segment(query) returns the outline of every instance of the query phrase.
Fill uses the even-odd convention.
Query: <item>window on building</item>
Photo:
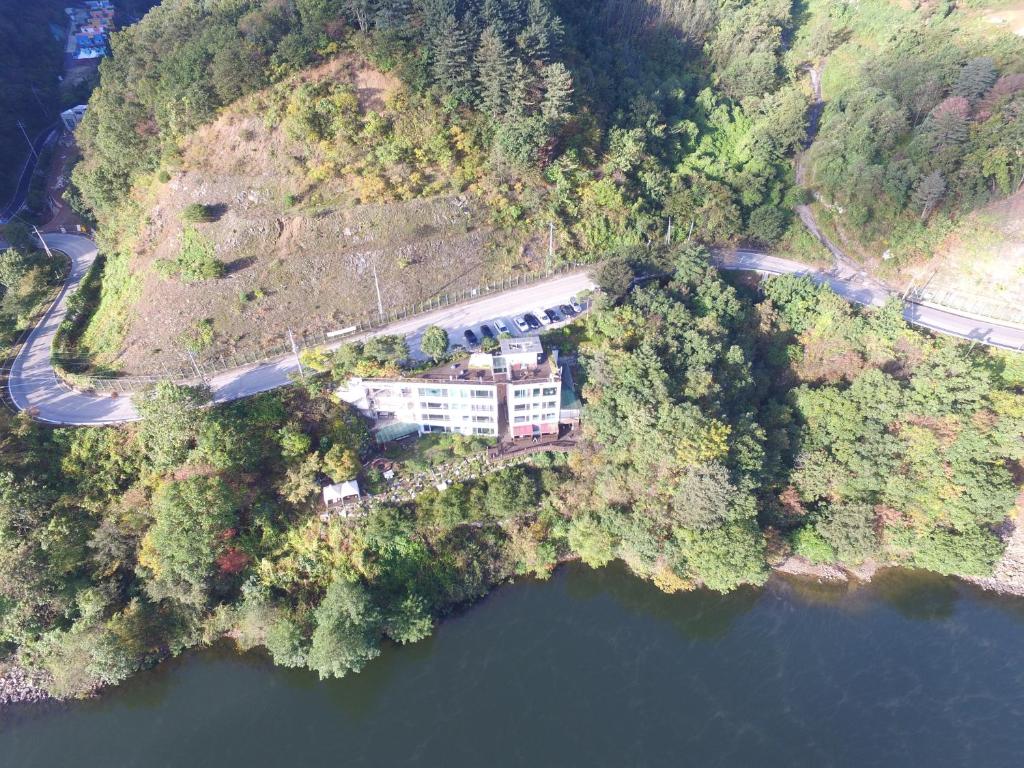
[[[542,421],[549,422],[554,421],[558,418],[556,413],[546,413],[541,417]]]
[[[528,390],[524,389],[516,389],[512,391],[515,398],[525,398],[528,394]]]
[[[529,420],[529,416],[515,416],[514,419],[514,423],[520,424],[523,423],[527,423]]]
[[[557,401],[547,401],[543,403],[543,407],[546,408],[555,408],[557,405]]]
[[[495,431],[491,428],[482,428],[478,427],[473,429],[473,434],[480,435],[493,435]]]
[[[420,405],[421,409],[428,410],[428,409],[441,410],[447,410],[449,406],[445,403],[435,402],[421,402]]]
[[[488,389],[475,389],[471,391],[471,396],[475,398],[486,398],[490,399],[492,396],[492,390]]]
[[[479,404],[481,405],[474,404],[471,408],[472,411],[479,412],[494,412],[494,406],[487,404]]]
[[[545,396],[553,396],[557,394],[557,388],[553,387],[547,387],[542,389],[542,394]]]
[[[448,395],[447,389],[443,388],[431,388],[422,387],[418,388],[418,395],[425,397],[447,397]]]
[[[424,419],[430,421],[448,421],[449,419],[448,415],[442,414],[429,413],[424,415]]]
[[[478,423],[493,423],[493,418],[489,416],[473,416],[472,418],[473,422]]]
[[[517,404],[513,407],[516,412],[529,410],[531,404]]]

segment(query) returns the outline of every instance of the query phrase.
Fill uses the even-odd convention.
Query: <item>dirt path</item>
[[[800,186],[806,186],[805,182],[807,175],[805,156],[816,138],[822,113],[825,105],[821,91],[821,73],[825,62],[819,62],[805,67],[810,79],[813,97],[813,101],[809,110],[809,127],[804,149],[796,155],[794,162],[796,183]],[[818,225],[810,205],[802,203],[795,206],[795,210],[801,221],[811,234],[832,254],[835,268],[841,274],[863,274],[863,268],[844,253],[842,249],[823,233]],[[811,189],[811,193],[817,201],[817,194]]]

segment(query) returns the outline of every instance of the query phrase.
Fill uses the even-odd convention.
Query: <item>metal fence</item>
[[[945,308],[983,319],[996,320],[1003,324],[1015,325],[1024,328],[1024,297],[1017,301],[988,296],[983,296],[956,288],[939,285],[927,285],[923,286],[910,286],[905,295],[905,299],[910,302],[935,306]]]
[[[269,363],[293,355],[296,350],[331,349],[401,321],[459,304],[533,284],[557,275],[574,272],[584,266],[578,262],[565,262],[549,271],[525,273],[504,278],[498,281],[433,296],[425,301],[386,311],[382,314],[374,313],[343,318],[338,323],[340,330],[324,330],[301,332],[294,335],[295,349],[290,340],[284,339],[265,345],[223,354],[201,353],[184,356],[178,366],[163,366],[158,370],[132,376],[75,374],[62,370],[60,358],[53,358],[60,376],[70,385],[77,389],[112,394],[129,394],[159,381],[168,380],[183,384],[195,384],[207,381],[225,372]]]

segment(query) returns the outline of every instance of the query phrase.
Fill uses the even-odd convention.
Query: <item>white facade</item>
[[[529,437],[535,435],[558,434],[561,391],[561,381],[557,376],[545,381],[509,382],[507,392],[508,419],[513,437]]]
[[[344,390],[339,390],[339,397],[358,408],[368,416],[380,422],[396,422],[418,425],[420,433],[437,432],[456,432],[461,434],[494,437],[498,437],[498,386],[491,382],[427,380],[370,380],[352,379]]]
[[[558,434],[561,398],[561,378],[555,350],[546,358],[538,337],[502,340],[500,353],[493,355],[474,354],[467,362],[440,368],[419,378],[397,379],[352,379],[336,392],[339,397],[375,421],[379,440],[393,439],[389,433],[406,434],[414,427],[421,433],[453,432],[469,436],[499,437],[504,433],[519,438]]]

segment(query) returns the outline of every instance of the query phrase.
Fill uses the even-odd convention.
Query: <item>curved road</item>
[[[86,238],[73,235],[45,234],[46,244],[67,254],[73,263],[70,275],[59,296],[30,335],[14,361],[8,380],[8,388],[14,404],[41,422],[71,425],[103,425],[138,420],[138,414],[129,397],[113,397],[88,394],[72,390],[56,377],[50,362],[50,351],[57,328],[65,316],[67,297],[74,291],[97,255],[96,246]],[[401,321],[377,332],[405,334],[412,349],[418,349],[419,336],[427,326],[436,324],[445,328],[454,342],[460,340],[462,331],[498,317],[509,317],[534,308],[564,303],[568,297],[595,286],[586,273],[573,273],[472,302],[448,307]],[[849,301],[879,306],[890,298],[889,292],[859,275],[820,271],[799,263],[752,251],[719,252],[714,261],[721,269],[755,271],[766,274],[806,274],[819,283],[826,283]],[[908,303],[903,314],[909,322],[941,333],[1013,350],[1024,349],[1024,328],[997,325],[989,321],[969,318],[938,308]],[[223,373],[209,381],[216,402],[226,402],[288,384],[296,369],[293,357],[285,357]],[[352,341],[355,336],[337,342]]]

